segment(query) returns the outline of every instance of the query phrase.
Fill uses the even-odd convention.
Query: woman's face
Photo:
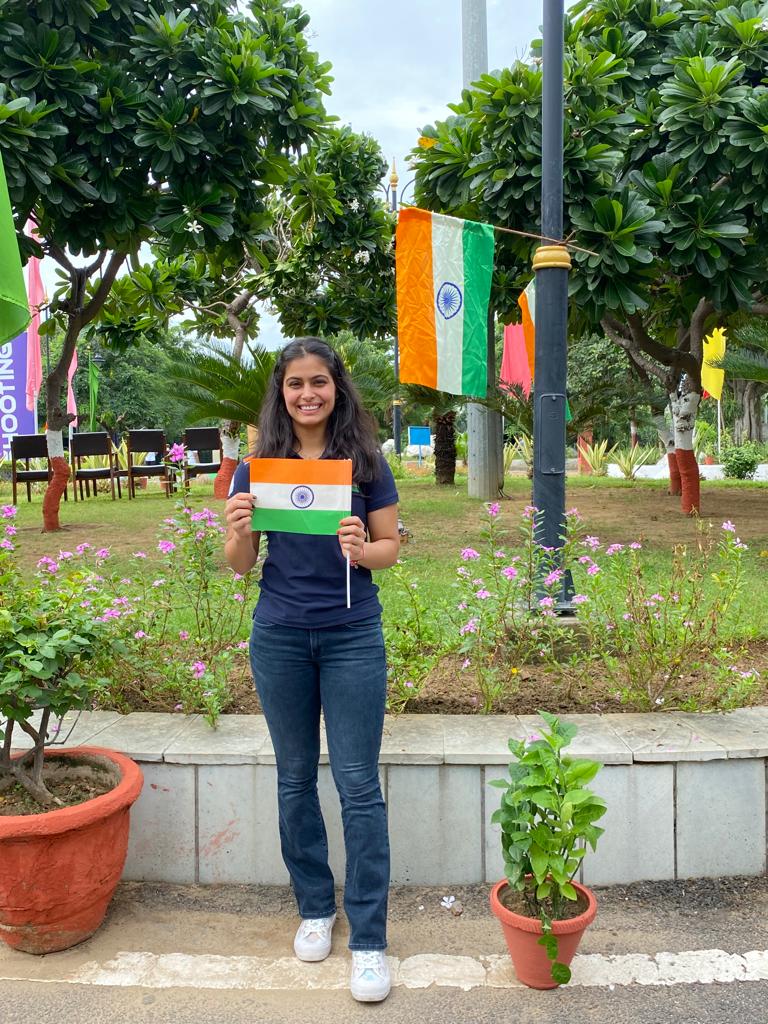
[[[282,392],[288,414],[297,426],[308,427],[317,427],[326,423],[335,405],[336,395],[336,388],[330,369],[320,357],[310,354],[290,361],[287,365],[283,379]]]

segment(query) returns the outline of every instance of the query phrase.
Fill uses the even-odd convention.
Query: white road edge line
[[[103,963],[91,961],[68,971],[52,957],[30,961],[28,969],[13,970],[4,956],[0,966],[0,981],[124,987],[279,990],[330,990],[347,988],[349,965],[347,957],[332,956],[320,964],[302,964],[292,956],[278,959],[213,955],[161,954],[128,950]],[[655,986],[768,981],[768,950],[755,950],[740,954],[713,949],[676,952],[580,955],[574,959],[572,987]],[[509,957],[496,955],[479,958],[437,954],[420,954],[401,960],[390,956],[393,985],[417,990],[434,985],[468,990],[480,987],[519,988]],[[41,963],[50,969],[42,978]]]

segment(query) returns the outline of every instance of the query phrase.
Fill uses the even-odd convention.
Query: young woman
[[[333,877],[328,864],[327,838],[317,793],[321,709],[324,716],[332,774],[340,797],[346,854],[345,911],[349,922],[352,957],[351,993],[360,1002],[386,999],[391,983],[385,954],[389,859],[386,813],[379,782],[378,765],[385,702],[386,670],[380,606],[370,570],[391,567],[398,557],[397,494],[392,474],[380,451],[372,423],[338,354],[319,338],[300,338],[288,344],[278,357],[261,413],[255,457],[353,460],[352,516],[340,519],[337,537],[269,532],[249,651],[254,679],[276,753],[280,841],[302,919],[293,944],[298,959],[317,962],[329,955],[336,909]],[[230,567],[246,574],[256,563],[260,537],[250,529],[253,508],[247,459],[236,471],[226,509],[228,531],[224,549]],[[350,609],[346,599],[346,555],[352,560]]]

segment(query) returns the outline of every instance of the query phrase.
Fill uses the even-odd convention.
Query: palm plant
[[[455,479],[457,451],[455,422],[458,411],[457,407],[466,401],[461,397],[419,385],[406,385],[404,390],[411,403],[427,407],[435,436],[434,456],[435,460],[435,482],[439,485],[453,486]]]

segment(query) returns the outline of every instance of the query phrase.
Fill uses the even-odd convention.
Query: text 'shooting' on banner
[[[26,383],[27,337],[26,332],[15,339],[0,346],[0,459],[9,459],[11,452],[11,439],[14,435],[36,433],[35,410],[27,410],[25,401]]]

